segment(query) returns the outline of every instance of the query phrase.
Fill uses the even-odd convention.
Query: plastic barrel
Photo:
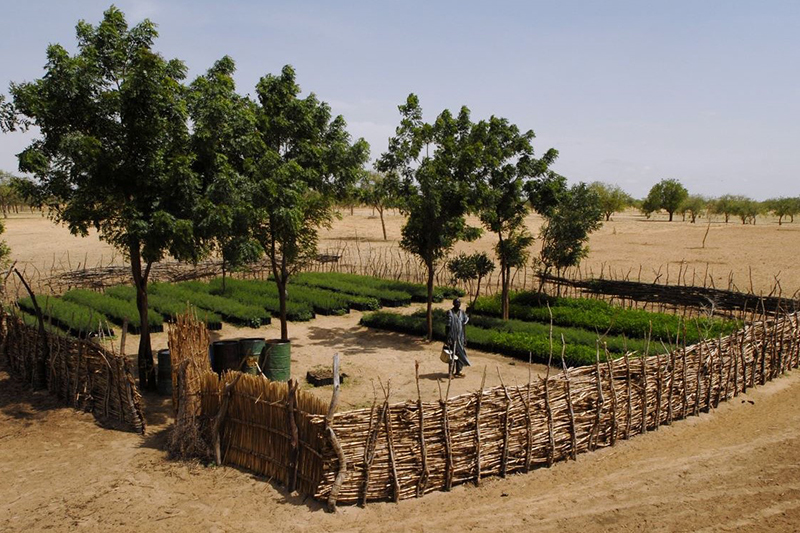
[[[239,353],[239,344],[238,340],[222,340],[220,341],[214,341],[211,346],[212,356],[212,369],[219,374],[226,370],[239,370],[238,366],[241,360]]]
[[[273,381],[288,381],[290,377],[291,357],[290,342],[277,339],[266,341],[266,349],[262,355],[260,364],[263,372],[267,378]]]
[[[263,338],[244,338],[239,340],[239,350],[240,358],[245,360],[242,370],[245,373],[257,375],[258,373],[258,364],[267,341]]]
[[[167,396],[168,395],[172,395],[172,376],[170,350],[168,349],[162,349],[157,352],[158,363],[157,384],[159,394]]]

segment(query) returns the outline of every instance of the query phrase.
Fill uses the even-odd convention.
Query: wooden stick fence
[[[20,318],[14,315],[6,315],[3,320],[2,350],[12,373],[31,383],[42,381],[36,375],[37,359],[46,357],[45,383],[50,392],[62,400],[66,405],[91,412],[102,425],[141,433],[146,429],[141,407],[141,397],[135,383],[129,362],[126,357],[114,353],[91,341],[48,332],[44,344],[37,328],[26,325]],[[43,345],[46,353],[42,354]]]

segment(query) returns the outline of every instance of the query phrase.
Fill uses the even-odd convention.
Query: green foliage
[[[137,334],[142,330],[138,310],[135,303],[86,289],[73,289],[62,295],[64,300],[94,309],[108,318],[117,325],[121,325],[127,321],[131,333]],[[150,312],[148,316],[148,322],[151,331],[163,331],[163,318],[158,312]]]
[[[87,337],[91,335],[105,334],[109,336],[113,335],[113,331],[108,326],[109,321],[104,315],[89,307],[64,300],[56,297],[40,296],[37,300],[44,316],[55,325],[78,337]],[[36,313],[31,298],[25,297],[16,302],[20,308],[30,313]]]
[[[763,207],[771,212],[778,217],[778,224],[782,225],[784,217],[790,217],[792,221],[796,214],[800,213],[800,198],[796,197],[781,197],[766,200],[763,204]]]
[[[387,208],[398,207],[401,202],[401,198],[400,194],[401,188],[400,183],[397,177],[373,171],[365,173],[358,184],[358,191],[360,199],[362,202],[378,211],[382,225],[383,239],[387,241],[387,236],[384,218],[384,212]]]
[[[681,205],[679,211],[685,218],[688,213],[691,223],[695,223],[698,216],[709,207],[710,201],[705,197],[698,195],[689,195]]]
[[[468,347],[502,354],[526,361],[530,356],[533,361],[546,364],[551,352],[549,333],[549,327],[537,330],[522,322],[512,320],[508,321],[479,319],[476,322],[474,318],[466,325],[465,332]],[[579,366],[595,363],[597,335],[586,331],[567,328],[554,328],[552,351],[555,364],[560,360],[562,347],[560,334],[564,333],[566,342],[565,361],[569,366]],[[374,313],[365,314],[361,320],[361,324],[369,327],[417,335],[426,335],[426,319],[423,314],[405,315],[379,311]],[[446,320],[444,314],[440,309],[434,313],[434,338],[444,341]],[[614,339],[613,343],[609,344],[609,352],[614,356],[621,356],[624,349],[624,339]],[[601,351],[601,360],[605,360],[605,354]],[[612,347],[621,349],[616,352]]]
[[[738,217],[741,220],[742,224],[755,224],[757,216],[763,212],[764,208],[761,203],[744,196],[738,195],[734,196],[731,196],[731,214]]]
[[[272,272],[283,303],[286,286],[291,276],[317,256],[318,228],[330,225],[335,215],[335,200],[345,194],[363,173],[363,165],[368,159],[368,145],[362,138],[352,144],[342,116],[332,118],[329,106],[312,94],[300,99],[300,88],[295,79],[295,71],[287,64],[279,76],[267,75],[258,82],[256,89],[257,103],[254,109],[257,128],[256,134],[255,157],[247,177],[252,194],[250,199],[253,214],[252,233],[266,253],[272,266]],[[286,317],[281,315],[281,338],[288,340]]]
[[[540,260],[546,273],[553,267],[559,272],[568,267],[577,266],[589,252],[585,246],[590,234],[601,226],[602,213],[597,195],[590,187],[583,183],[568,188],[565,177],[552,175],[547,179],[530,183],[528,189],[530,199],[534,209],[545,218],[540,234],[542,245]]]
[[[199,320],[205,323],[209,330],[219,330],[222,326],[222,318],[217,314],[207,310],[198,308],[194,306],[187,306],[187,302],[157,294],[148,294],[148,304],[149,308],[161,314],[165,320],[172,322],[176,316],[186,313],[187,309],[192,311]],[[136,291],[134,287],[127,285],[120,285],[105,289],[105,294],[112,297],[131,302],[135,302],[136,296]]]
[[[224,292],[222,289],[221,279],[212,286],[208,288],[213,291],[215,296],[229,299],[248,306],[260,308],[265,310],[273,316],[280,316],[280,302],[276,291],[272,291],[268,293],[253,291],[246,287],[238,286],[235,282],[229,285],[233,280],[227,280]],[[311,305],[305,302],[289,301],[287,298],[285,311],[287,320],[296,321],[308,321],[314,318],[314,311]]]
[[[711,213],[722,215],[724,216],[725,223],[728,223],[731,215],[735,215],[735,210],[736,198],[732,195],[724,195],[711,202]]]
[[[619,308],[600,300],[564,298],[548,298],[536,292],[518,292],[511,295],[511,317],[521,320],[538,322],[546,324],[550,324],[550,313],[547,307],[549,303],[555,325],[567,327],[577,327],[595,331],[600,334],[623,335],[630,339],[639,339],[646,338],[652,328],[652,339],[657,342],[673,342],[678,334],[683,338],[684,323],[681,317],[675,315],[660,313],[652,313],[641,310]],[[734,321],[703,318],[689,321],[685,324],[687,345],[696,342],[703,337],[713,337],[735,331],[739,325]],[[498,317],[501,316],[501,305],[497,296],[479,298],[470,309],[471,313]]]
[[[457,256],[449,260],[447,266],[454,280],[463,282],[467,284],[469,288],[469,293],[473,294],[473,301],[480,295],[481,280],[495,269],[495,265],[488,255],[482,252],[477,252],[468,255],[462,252]],[[473,286],[476,288],[473,292]]]
[[[392,307],[408,305],[412,300],[412,295],[408,292],[394,289],[380,283],[381,279],[338,273],[303,273],[295,276],[292,284],[317,287],[343,293],[377,299],[382,305]]]
[[[176,300],[186,302],[200,308],[214,312],[220,315],[227,321],[237,325],[243,325],[249,327],[257,327],[270,323],[270,313],[265,308],[254,305],[247,305],[234,300],[219,296],[213,295],[201,290],[193,290],[192,285],[161,283],[153,283],[151,289],[153,294],[166,296]]]
[[[659,209],[664,209],[669,215],[669,221],[673,221],[673,214],[679,209],[681,205],[688,197],[688,192],[684,186],[677,180],[673,179],[664,179],[653,186],[650,190],[647,197],[643,203],[643,210],[648,214]]]
[[[376,163],[376,169],[401,182],[404,201],[401,209],[408,217],[401,231],[400,247],[419,258],[427,269],[427,289],[432,292],[436,266],[450,251],[458,240],[475,237],[475,232],[470,232],[465,220],[471,189],[480,163],[475,156],[480,147],[473,135],[474,129],[468,108],[463,106],[456,117],[448,109],[441,113],[433,123],[424,123],[418,97],[411,93],[404,104],[398,107],[402,118],[394,136],[390,138],[388,151],[382,154]],[[429,335],[432,335],[432,300],[428,299],[428,313]]]
[[[598,198],[601,210],[605,217],[605,221],[609,221],[614,213],[622,211],[633,204],[633,200],[619,185],[608,184],[600,182],[594,182],[590,184],[590,188],[594,191]]]

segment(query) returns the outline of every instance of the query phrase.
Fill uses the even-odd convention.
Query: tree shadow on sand
[[[350,349],[358,349],[360,353],[377,353],[383,350],[390,349],[406,352],[419,352],[423,349],[422,340],[416,337],[400,333],[368,329],[358,326],[346,328],[331,328],[310,326],[308,330],[308,339],[317,345],[325,347],[346,347]]]

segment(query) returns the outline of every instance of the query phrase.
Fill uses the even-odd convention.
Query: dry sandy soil
[[[451,493],[436,493],[419,500],[341,509],[337,515],[326,515],[315,501],[288,494],[270,481],[233,468],[212,468],[168,461],[162,449],[169,423],[169,406],[158,396],[146,395],[148,430],[146,437],[100,429],[89,415],[62,408],[43,392],[31,393],[0,368],[0,530],[170,531],[343,530],[444,530],[629,531],[800,531],[800,375],[797,371],[722,406],[713,413],[683,421],[608,449],[526,475],[488,480],[480,488],[460,486]],[[773,220],[760,220],[757,226],[649,221],[631,212],[620,214],[592,237],[586,267],[596,274],[609,268],[637,276],[641,264],[643,279],[687,268],[701,278],[707,267],[717,286],[726,286],[731,272],[738,287],[768,293],[778,275],[784,295],[800,288],[800,273],[792,264],[800,243],[800,222],[779,227]],[[414,361],[419,360],[423,397],[438,397],[437,379],[446,375],[436,356],[440,346],[392,333],[372,332],[358,326],[359,312],[343,317],[326,317],[304,324],[291,324],[293,375],[301,378],[309,368],[329,363],[333,352],[340,352],[348,379],[343,389],[343,408],[370,404],[378,380],[391,383],[392,397],[398,401],[415,396]],[[77,239],[38,215],[20,215],[7,220],[5,237],[18,264],[45,270],[123,261],[94,237]],[[378,221],[368,210],[358,210],[325,232],[322,246],[378,250],[385,246]],[[499,356],[471,351],[473,366],[466,379],[453,382],[452,394],[478,389],[484,368],[488,387],[498,383],[498,371],[507,384],[528,380],[528,366]],[[255,335],[275,336],[276,324],[257,331],[227,327],[216,334],[220,338]],[[402,217],[391,213],[387,218],[390,239],[398,239]],[[489,251],[494,243],[488,235],[470,247]],[[154,349],[167,344],[163,333],[154,337]],[[129,337],[125,352],[135,353],[136,337]],[[331,388],[314,390],[327,400]],[[530,227],[535,230],[540,222],[531,216]],[[707,229],[706,247],[700,247]]]

